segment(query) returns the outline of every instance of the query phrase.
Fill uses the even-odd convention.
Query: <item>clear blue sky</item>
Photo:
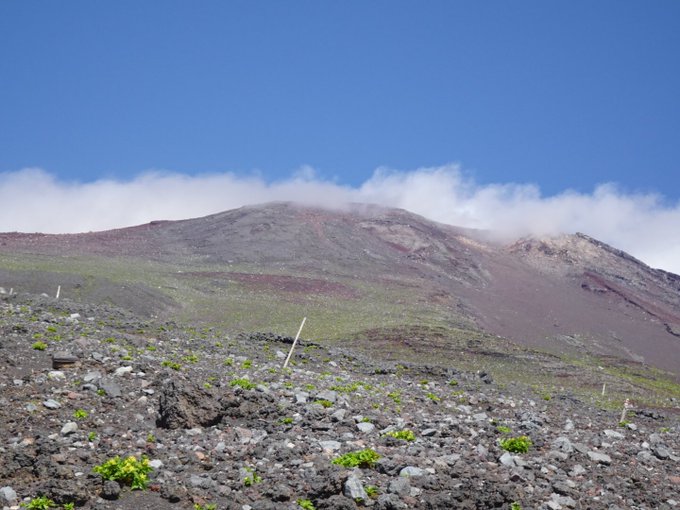
[[[597,183],[615,181],[627,192],[657,191],[676,203],[680,198],[680,2],[676,0],[634,1],[342,1],[67,1],[0,0],[0,173],[35,165],[64,180],[130,179],[146,169],[159,168],[188,174],[231,171],[247,174],[257,169],[267,180],[284,179],[303,164],[310,164],[324,177],[354,186],[366,180],[379,165],[404,170],[458,161],[481,184],[497,182],[537,183],[548,196],[569,188],[589,193]]]

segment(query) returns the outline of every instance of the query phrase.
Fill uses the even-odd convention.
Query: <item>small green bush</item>
[[[74,411],[73,416],[76,419],[84,419],[88,417],[88,412],[82,409],[78,409]]]
[[[507,426],[503,425],[498,425],[496,428],[496,430],[500,433],[504,434],[508,434],[511,433],[511,428]]]
[[[139,461],[134,455],[123,459],[116,455],[114,458],[110,459],[103,464],[94,467],[93,471],[101,475],[103,479],[117,481],[131,486],[132,489],[145,489],[148,485],[148,475],[153,469],[149,464],[148,458],[144,455]]]
[[[43,495],[39,497],[33,498],[30,502],[26,503],[22,503],[22,507],[23,506],[30,510],[46,510],[56,507],[56,503],[52,500]]]
[[[416,438],[414,432],[408,429],[403,429],[403,430],[388,432],[384,435],[389,436],[397,439],[407,441],[414,441]]]
[[[247,379],[243,378],[238,378],[230,381],[230,386],[233,387],[237,386],[242,388],[246,390],[251,390],[255,388],[256,388],[256,384]]]
[[[379,495],[379,491],[378,487],[371,485],[366,485],[364,489],[369,498],[375,498]]]
[[[532,444],[531,440],[526,436],[521,436],[519,437],[503,439],[500,443],[500,446],[507,451],[513,453],[527,453]]]
[[[32,344],[32,348],[35,350],[43,351],[47,349],[47,347],[48,347],[46,343],[41,341],[38,341]]]
[[[342,466],[346,468],[362,467],[363,468],[372,468],[381,457],[378,453],[368,447],[367,449],[347,453],[336,458],[332,462],[333,464]]]
[[[262,478],[256,473],[254,469],[247,467],[243,469],[249,473],[243,480],[243,484],[247,487],[249,487],[255,484],[262,482]]]
[[[329,408],[332,407],[333,403],[331,401],[324,399],[318,399],[314,401],[314,404],[316,404],[320,405],[325,408]]]
[[[304,510],[316,510],[316,509],[311,500],[307,499],[303,499],[301,498],[297,500],[297,502],[298,506]]]
[[[167,367],[177,371],[181,370],[181,364],[173,361],[166,360],[161,363],[162,367]]]

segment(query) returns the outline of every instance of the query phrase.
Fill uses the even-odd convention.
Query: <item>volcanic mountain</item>
[[[100,232],[63,235],[0,233],[0,283],[5,291],[59,294],[63,297],[90,302],[107,302],[145,315],[187,320],[237,331],[261,331],[294,332],[302,316],[308,317],[305,335],[321,340],[341,342],[348,346],[371,344],[385,355],[401,347],[425,351],[431,341],[439,354],[453,356],[463,349],[457,339],[483,349],[486,342],[504,342],[562,356],[602,356],[651,365],[680,374],[680,276],[652,268],[621,251],[581,233],[545,239],[525,238],[510,243],[497,241],[488,233],[440,224],[403,210],[356,204],[339,211],[305,207],[285,202],[241,208],[201,218],[179,221],[157,221],[134,227]]]

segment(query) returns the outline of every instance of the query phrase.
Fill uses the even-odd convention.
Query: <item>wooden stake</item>
[[[606,383],[603,383],[602,392],[602,396],[606,395],[605,394],[606,387]]]
[[[286,368],[292,355],[303,327],[305,323],[306,319],[306,317],[304,317],[302,321],[299,329],[289,353],[283,365],[284,370]]]
[[[59,285],[57,290],[56,297],[55,299],[59,299],[60,294],[61,286]]]

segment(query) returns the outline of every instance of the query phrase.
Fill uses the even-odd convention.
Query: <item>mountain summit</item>
[[[309,318],[308,334],[322,339],[373,338],[376,333],[416,327],[471,336],[500,337],[531,348],[563,354],[589,354],[645,363],[680,374],[680,276],[652,268],[621,251],[581,233],[545,239],[526,238],[510,243],[497,241],[490,233],[443,225],[403,210],[356,204],[339,211],[305,207],[285,202],[246,207],[196,219],[177,221],[159,221],[135,227],[92,233],[60,235],[0,233],[0,285],[9,290],[53,293],[59,285],[61,296],[82,300],[107,302],[149,315],[185,318],[244,331],[263,330],[291,330],[303,315]]]

